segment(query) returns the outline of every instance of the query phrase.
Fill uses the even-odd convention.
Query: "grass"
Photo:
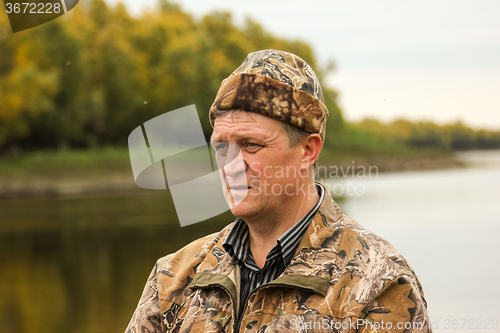
[[[7,178],[40,177],[74,177],[97,176],[105,170],[107,171],[112,170],[120,173],[131,172],[131,168],[129,154],[127,148],[115,147],[105,147],[107,148],[84,150],[36,151],[17,156],[4,156],[0,157],[0,178]]]

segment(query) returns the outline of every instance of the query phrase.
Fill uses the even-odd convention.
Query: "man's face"
[[[287,135],[280,121],[271,118],[260,114],[241,111],[234,111],[216,119],[211,140],[218,157],[219,168],[223,185],[224,194],[233,214],[241,218],[278,215],[284,210],[288,210],[287,201],[290,205],[290,197],[296,194],[297,179],[300,170],[302,154],[302,144],[290,149]]]

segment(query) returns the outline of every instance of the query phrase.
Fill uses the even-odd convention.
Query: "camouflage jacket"
[[[239,282],[239,267],[225,251],[222,245],[232,224],[217,234],[196,240],[175,253],[159,259],[148,280],[139,303],[126,332],[277,332],[431,332],[426,303],[421,286],[415,274],[404,258],[387,242],[361,226],[343,214],[327,192],[325,198],[299,245],[290,264],[276,280],[258,287],[250,294],[240,326],[235,328],[238,299]]]

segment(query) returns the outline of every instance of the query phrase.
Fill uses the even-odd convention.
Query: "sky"
[[[260,23],[266,30],[279,37],[304,40],[311,45],[320,63],[325,65],[332,59],[336,65],[336,70],[329,75],[325,83],[339,91],[339,101],[346,119],[354,121],[368,116],[387,121],[402,117],[413,120],[430,120],[439,123],[449,123],[459,120],[473,127],[500,129],[500,1],[494,0],[341,0],[240,1],[236,0],[179,0],[181,8],[199,18],[213,10],[229,11],[237,24],[241,25],[247,16]],[[145,8],[155,8],[156,0],[122,0],[133,13],[138,14]],[[119,0],[107,0],[111,5]]]

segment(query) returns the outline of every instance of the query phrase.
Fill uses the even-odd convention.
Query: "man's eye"
[[[248,142],[247,145],[250,149],[251,148],[259,147],[259,145],[255,143],[251,142]]]
[[[217,152],[221,152],[227,150],[228,148],[228,144],[219,144],[214,147]]]

